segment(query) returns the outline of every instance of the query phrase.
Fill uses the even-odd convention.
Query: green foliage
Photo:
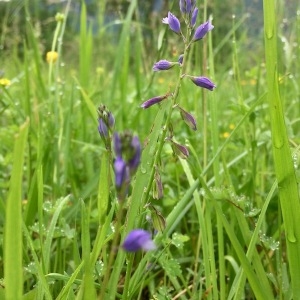
[[[172,70],[156,73],[151,72],[152,64],[161,59],[176,61],[184,49],[177,36],[161,23],[149,38],[145,32],[151,26],[141,21],[137,1],[126,2],[119,12],[120,33],[115,39],[111,35],[113,23],[105,24],[105,0],[98,6],[99,24],[103,24],[96,33],[90,22],[91,7],[83,5],[77,17],[79,32],[69,30],[74,17],[70,0],[56,15],[39,9],[39,1],[12,1],[5,4],[0,1],[1,43],[0,54],[1,78],[11,81],[0,81],[0,114],[1,120],[0,141],[0,222],[3,226],[0,232],[0,298],[16,299],[177,299],[296,299],[299,294],[299,170],[299,65],[295,57],[299,57],[299,16],[289,17],[290,30],[280,26],[290,8],[283,5],[285,1],[277,1],[278,16],[275,20],[273,1],[265,0],[265,46],[259,34],[249,44],[250,30],[242,7],[224,1],[210,6],[205,1],[197,4],[201,9],[198,17],[203,23],[211,13],[215,27],[211,35],[191,49],[186,71],[210,76],[217,85],[215,91],[209,94],[182,80],[178,101],[196,119],[198,131],[192,131],[182,120],[179,112],[174,110],[171,121],[168,114],[173,108],[170,98],[146,111],[140,108],[141,103],[150,98],[174,90],[179,74]],[[112,167],[113,153],[106,150],[97,130],[97,108],[102,102],[115,116],[117,131],[129,129],[139,136],[143,146],[141,164],[129,188],[129,197],[123,202],[117,201]],[[148,252],[127,253],[120,247],[128,232],[137,226],[152,231],[157,250]],[[163,142],[168,129],[190,150],[186,160],[173,156],[171,145]],[[160,180],[163,186],[163,198],[159,197],[158,186],[152,186]],[[46,59],[46,52],[57,52],[57,59]],[[173,6],[178,17],[177,0]],[[166,122],[173,125],[166,128]]]

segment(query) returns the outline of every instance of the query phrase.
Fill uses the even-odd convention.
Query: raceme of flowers
[[[197,20],[199,11],[195,0],[180,0],[179,4],[182,22],[176,15],[169,11],[166,17],[162,19],[162,23],[168,25],[170,30],[181,37],[184,45],[184,53],[179,56],[177,61],[170,61],[166,59],[162,59],[154,63],[152,70],[155,72],[166,71],[171,71],[176,68],[181,68],[180,73],[180,82],[187,79],[198,87],[213,91],[216,87],[215,83],[210,79],[205,76],[197,76],[183,73],[185,66],[185,56],[187,57],[189,49],[194,43],[203,39],[214,27],[209,20],[197,26]],[[162,103],[162,101],[168,101],[172,100],[171,114],[174,109],[178,110],[182,119],[189,128],[193,130],[197,130],[197,125],[194,116],[179,105],[177,98],[179,89],[178,89],[173,92],[169,92],[163,95],[155,96],[145,101],[141,104],[141,108],[146,109],[154,105]],[[164,126],[170,131],[164,140],[170,144],[174,155],[183,159],[187,159],[189,155],[188,148],[174,140],[171,121]],[[154,180],[155,190],[153,194],[153,198],[160,198],[156,195],[162,196],[161,182]],[[157,170],[155,179],[160,177]],[[187,28],[183,30],[182,26],[186,26]],[[187,31],[186,35],[182,34]],[[171,115],[170,116],[169,120],[171,120]]]
[[[181,12],[184,19],[190,28],[193,32],[193,35],[190,41],[186,41],[188,37],[184,37],[181,31],[181,25],[179,19],[173,14],[169,12],[167,17],[162,20],[163,24],[168,24],[170,29],[174,32],[182,36],[183,39],[187,45],[188,49],[192,43],[200,40],[204,38],[206,34],[215,27],[208,21],[202,24],[195,28],[196,21],[198,14],[198,9],[195,5],[195,1],[179,1],[180,7]],[[165,59],[160,60],[153,65],[153,71],[165,71],[170,69],[177,65],[177,66],[182,67],[184,56],[180,55],[177,62],[172,62]],[[211,91],[217,86],[208,78],[203,76],[193,76],[185,74],[181,77],[185,77],[190,78],[193,83],[199,87],[207,89]],[[143,108],[147,108],[155,104],[159,103],[170,96],[170,94],[167,94],[163,96],[157,96],[150,99],[144,102],[141,106]]]

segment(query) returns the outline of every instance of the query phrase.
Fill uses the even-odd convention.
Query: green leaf
[[[168,275],[170,277],[176,277],[180,276],[182,272],[181,269],[180,264],[175,259],[167,257],[168,256],[164,255],[164,258],[160,259],[159,261],[162,267]]]

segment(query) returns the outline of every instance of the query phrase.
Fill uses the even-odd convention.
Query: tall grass
[[[138,1],[131,1],[125,14],[120,16],[121,31],[118,41],[107,34],[114,23],[104,25],[104,6],[108,1],[101,2],[99,16],[101,27],[98,35],[94,35],[87,21],[87,10],[83,4],[79,19],[81,31],[70,40],[66,38],[71,1],[60,15],[50,20],[54,28],[51,49],[43,49],[43,41],[36,35],[40,22],[30,18],[30,11],[26,3],[24,10],[27,16],[21,54],[18,49],[1,50],[0,63],[11,85],[0,85],[1,129],[0,220],[3,224],[0,252],[1,299],[296,299],[300,297],[299,232],[298,158],[299,154],[299,112],[297,100],[299,92],[297,61],[291,65],[289,55],[298,55],[294,47],[282,49],[277,36],[284,36],[279,17],[285,13],[283,1],[264,0],[264,41],[260,40],[260,53],[265,53],[265,58],[254,60],[245,46],[244,16],[232,20],[231,30],[226,36],[214,36],[214,30],[206,36],[203,44],[190,49],[186,71],[211,77],[218,87],[211,93],[202,92],[184,80],[178,81],[180,74],[171,70],[153,74],[151,70],[153,63],[161,59],[175,60],[184,50],[179,38],[162,23],[157,29],[157,37],[149,41],[138,10]],[[106,149],[97,131],[97,108],[102,102],[114,114],[116,131],[130,130],[140,137],[143,147],[141,162],[129,189],[128,197],[123,203],[117,200],[112,163],[114,154]],[[162,95],[176,87],[176,82],[180,82],[177,90],[180,103],[196,117],[198,130],[193,131],[183,124],[178,113],[172,111],[171,99],[148,110],[141,110],[140,103],[156,95]],[[153,232],[157,250],[146,252],[127,253],[120,245],[133,228],[143,228]],[[172,148],[163,142],[172,120],[174,134],[189,150],[190,155],[186,160],[172,156]],[[200,10],[198,24],[209,19],[214,23],[214,11],[207,2],[196,2]],[[153,198],[153,184],[158,167],[164,188],[164,197],[158,201]],[[299,17],[295,16],[290,35],[283,38],[286,46],[299,41]],[[49,63],[44,59],[47,51],[57,51],[58,59]],[[178,2],[169,7],[179,16]],[[7,28],[8,16],[0,26]]]

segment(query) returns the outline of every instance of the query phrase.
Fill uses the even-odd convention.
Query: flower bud
[[[180,110],[180,114],[185,123],[193,130],[197,130],[196,121],[194,117],[189,113],[183,109],[179,106],[176,107]]]
[[[187,147],[186,147],[175,142],[170,138],[169,137],[165,139],[171,143],[171,146],[174,154],[183,159],[187,159],[189,155],[189,151],[188,151]]]
[[[153,71],[158,71],[167,70],[171,68],[175,65],[179,63],[175,62],[170,62],[166,60],[161,60],[157,62],[156,62],[153,67]]]
[[[195,7],[192,14],[191,21],[191,27],[194,27],[196,23],[198,13],[198,9],[199,8]]]
[[[168,24],[171,30],[178,34],[180,34],[181,30],[180,29],[180,22],[177,17],[170,12],[168,12],[168,17],[164,18],[163,17],[162,23],[167,24]]]
[[[184,75],[184,77],[186,77],[190,78],[193,83],[198,86],[209,90],[212,91],[216,86],[211,80],[206,77],[202,76],[199,77],[187,75]]]
[[[208,21],[207,22],[202,24],[196,28],[192,41],[197,41],[201,39],[210,31],[215,27]]]
[[[172,94],[168,93],[166,94],[161,96],[157,96],[149,99],[143,103],[141,105],[142,108],[146,109],[153,105],[154,105],[161,102],[162,101],[167,98]]]

